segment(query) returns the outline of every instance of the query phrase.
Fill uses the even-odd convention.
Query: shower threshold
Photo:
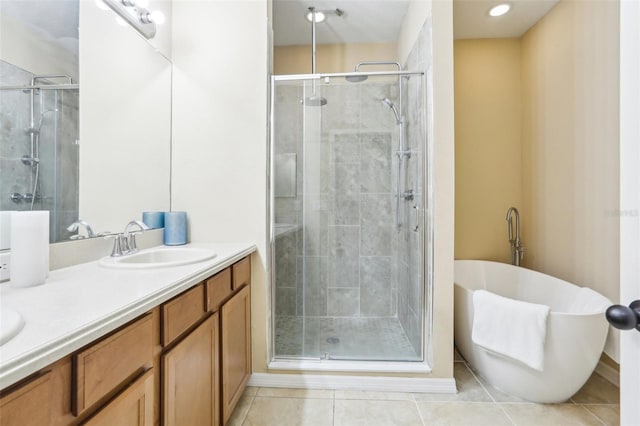
[[[318,359],[274,358],[268,365],[269,370],[311,371],[342,372],[381,373],[430,373],[432,370],[426,361],[390,361],[354,360]]]

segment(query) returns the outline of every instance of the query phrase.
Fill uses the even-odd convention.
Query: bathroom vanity
[[[104,268],[93,262],[52,272],[47,284],[29,289],[12,289],[2,286],[2,303],[23,313],[26,324],[24,330],[0,348],[0,425],[61,425],[76,424],[99,425],[218,425],[226,423],[242,394],[251,373],[251,339],[250,320],[251,254],[256,248],[251,245],[208,245],[217,254],[214,259],[198,264],[148,270],[124,270]],[[57,303],[70,296],[65,307]],[[24,306],[25,299],[32,301],[30,306]]]

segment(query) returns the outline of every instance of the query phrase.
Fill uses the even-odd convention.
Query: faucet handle
[[[136,235],[142,234],[144,232],[140,231],[133,231],[135,232],[130,232],[127,241],[128,249],[128,253],[130,254],[138,251],[136,239]]]
[[[128,244],[123,234],[110,234],[102,237],[105,239],[114,239],[114,243],[111,255],[111,257],[118,257],[123,255],[129,252]]]

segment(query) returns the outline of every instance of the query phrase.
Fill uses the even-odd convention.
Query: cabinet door
[[[52,392],[51,373],[48,372],[1,398],[0,399],[0,425],[4,426],[17,425],[47,425],[51,424],[51,396]]]
[[[247,285],[225,304],[221,307],[221,331],[222,339],[221,348],[222,370],[222,403],[223,423],[227,422],[245,388],[251,373],[251,344],[250,321],[250,286]]]
[[[150,369],[122,392],[113,400],[92,417],[83,424],[87,426],[152,426],[154,422],[153,418],[154,396],[154,379],[153,370]]]
[[[218,357],[218,313],[210,317],[163,356],[163,414],[165,426],[202,425],[219,425],[219,399],[217,390],[219,386]]]

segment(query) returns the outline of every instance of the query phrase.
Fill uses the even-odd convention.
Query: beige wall
[[[172,56],[174,64],[173,76],[172,159],[172,209],[189,212],[190,241],[243,241],[255,243],[259,249],[252,262],[252,306],[253,368],[257,373],[266,371],[267,351],[266,347],[268,316],[265,273],[266,267],[266,207],[267,85],[268,79],[267,36],[267,0],[257,1],[173,2],[173,35]]]
[[[509,206],[515,206],[522,211],[521,134],[521,116],[520,39],[479,39],[475,40],[457,40],[454,45],[455,83],[456,204],[455,219],[455,258],[460,259],[481,259],[505,262],[510,262],[510,252],[505,215]]]
[[[619,188],[618,3],[611,1],[566,0],[561,2],[519,40],[456,41],[456,258],[480,258],[505,261],[509,259],[504,214],[509,203],[521,207],[522,239],[526,249],[523,265],[595,290],[617,302],[619,291],[619,195]],[[606,350],[612,358],[617,359],[617,333],[612,332]],[[520,62],[519,78],[517,61],[519,56]],[[473,141],[482,141],[481,147]]]
[[[596,290],[613,300],[618,300],[619,286],[619,197],[619,8],[617,1],[561,1],[543,20],[523,36],[522,45],[523,126],[522,130],[524,211],[523,226],[526,266]],[[617,345],[608,344],[607,353],[617,360]]]
[[[349,72],[353,71],[356,64],[363,61],[386,60],[397,61],[396,43],[355,43],[351,44],[318,45],[316,52],[316,68],[318,73],[330,73]],[[280,46],[274,48],[274,75],[295,74],[310,74],[312,70],[310,45],[299,45],[297,46]],[[362,71],[371,69],[362,67]]]
[[[433,209],[434,231],[433,260],[434,264],[433,323],[433,376],[438,377],[453,377],[453,270],[454,248],[454,103],[453,33],[452,0],[440,0],[433,2],[432,17],[432,41],[433,61],[427,70],[428,90],[427,108],[429,129],[428,136],[433,142],[433,191],[434,205]]]

